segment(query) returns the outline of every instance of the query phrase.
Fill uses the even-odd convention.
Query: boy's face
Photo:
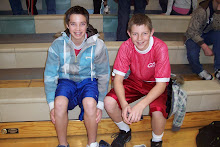
[[[85,37],[85,35],[87,28],[87,24],[86,17],[80,14],[72,14],[71,13],[70,18],[69,24],[66,25],[69,30],[69,31],[71,35],[71,39],[74,43],[75,45],[80,46],[83,41]]]
[[[151,32],[150,31],[148,27],[149,26],[147,26],[143,24],[144,25],[133,25],[131,28],[131,32],[128,31],[127,33],[128,33],[132,41],[136,47],[137,49],[141,51],[146,50],[149,45],[150,38],[153,34],[154,32],[153,28]]]

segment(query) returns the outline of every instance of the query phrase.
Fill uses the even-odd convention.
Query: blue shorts
[[[71,80],[67,79],[59,79],[55,95],[55,99],[58,96],[63,96],[67,97],[69,101],[68,106],[68,110],[70,110],[74,109],[78,104],[81,109],[81,112],[79,116],[79,118],[82,122],[83,118],[84,112],[82,101],[85,97],[90,97],[94,98],[98,103],[98,96],[99,92],[98,91],[98,86],[96,78],[95,80],[94,78],[92,82],[90,78],[89,78],[87,79],[86,79],[81,82],[75,82]]]

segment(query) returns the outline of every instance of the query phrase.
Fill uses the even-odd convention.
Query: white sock
[[[117,123],[115,121],[115,123],[121,131],[122,130],[123,130],[127,132],[131,130],[130,129],[129,125],[128,125],[122,121]]]
[[[155,133],[152,131],[152,141],[154,142],[158,142],[162,141],[162,138],[164,133],[163,133],[160,135],[153,134]]]
[[[86,146],[88,147],[99,147],[99,146],[98,142],[94,142],[89,145]]]

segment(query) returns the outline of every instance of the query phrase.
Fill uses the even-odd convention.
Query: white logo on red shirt
[[[148,68],[152,68],[155,67],[155,62],[151,63],[150,62],[147,66]]]

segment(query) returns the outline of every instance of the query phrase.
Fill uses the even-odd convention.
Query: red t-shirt
[[[153,37],[150,38],[149,46],[146,50],[142,51],[137,50],[131,40],[132,39],[129,39],[122,44],[119,49],[113,68],[113,72],[120,75],[125,76],[130,67],[131,72],[129,76],[129,78],[136,79],[148,82],[169,82],[170,78],[171,71],[169,59],[168,48],[166,44],[161,40],[153,36]]]
[[[75,51],[76,57],[78,55],[81,50],[82,49],[74,49]]]

